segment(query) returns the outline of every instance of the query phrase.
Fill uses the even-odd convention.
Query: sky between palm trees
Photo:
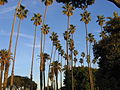
[[[40,0],[23,0],[22,5],[27,6],[25,7],[29,10],[27,18],[22,21],[21,24],[21,31],[19,41],[18,49],[16,59],[15,70],[15,74],[25,76],[29,76],[30,72],[31,59],[32,55],[32,48],[34,31],[34,27],[33,22],[30,21],[30,20],[34,13],[39,13],[43,15],[45,7],[43,3],[40,3]],[[62,8],[63,4],[59,4],[55,2],[54,2],[52,6],[49,6],[47,14],[47,21],[46,21],[50,28],[50,32],[48,36],[47,34],[46,48],[45,52],[49,53],[50,55],[51,45],[52,44],[49,38],[50,35],[53,31],[58,33],[59,37],[60,42],[61,40],[62,45],[65,45],[63,34],[67,27],[67,16],[63,15],[62,11],[63,9]],[[0,49],[8,49],[9,37],[11,29],[11,26],[13,21],[13,17],[15,10],[14,10],[17,5],[17,1],[19,0],[8,0],[8,3],[3,6],[0,6]],[[88,26],[88,31],[93,33],[94,34],[96,39],[99,40],[99,36],[100,28],[96,22],[97,18],[97,15],[104,15],[105,17],[109,16],[113,16],[112,15],[114,11],[119,12],[119,8],[118,8],[113,4],[109,2],[106,0],[96,0],[95,4],[89,7],[88,10],[91,14],[92,20]],[[84,23],[82,22],[80,22],[80,13],[84,12],[80,9],[76,9],[73,16],[71,16],[70,23],[76,26],[76,31],[74,36],[75,40],[75,47],[78,51],[79,53],[78,58],[80,58],[80,56],[81,52],[85,51],[85,32]],[[37,82],[39,82],[39,58],[37,55],[39,55],[39,51],[40,33],[40,27],[41,29],[40,25],[37,29],[37,42],[35,52],[34,72],[33,79]],[[18,18],[17,19],[15,27],[15,33],[13,39],[13,46],[14,46],[15,42],[15,38],[17,30]],[[12,52],[14,49],[14,47],[13,48],[12,46]]]

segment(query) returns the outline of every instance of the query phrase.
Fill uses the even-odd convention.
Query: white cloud
[[[33,44],[31,44],[25,43],[24,45],[28,47],[33,47]],[[35,47],[36,48],[40,48],[40,44],[36,44]]]
[[[20,37],[29,39],[33,39],[33,36],[31,35],[26,34],[22,33],[19,34]],[[10,36],[10,32],[5,32],[4,30],[0,29],[0,34],[4,36]],[[17,34],[15,31],[13,36],[16,36]]]
[[[13,10],[15,10],[16,6],[17,5],[5,8],[1,8],[0,10],[0,14],[4,14],[9,12]]]

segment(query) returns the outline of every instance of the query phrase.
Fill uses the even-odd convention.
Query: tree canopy
[[[37,84],[33,81],[32,81],[27,77],[18,76],[14,76],[14,85],[16,88],[17,89],[22,88],[20,87],[29,88],[32,86],[33,87],[32,90],[37,90]],[[11,86],[10,85],[11,75],[8,79],[7,87]]]
[[[106,37],[99,41],[95,44],[93,50],[94,50],[94,54],[95,58],[99,60],[98,65],[99,65],[99,69],[97,74],[97,78],[98,82],[97,83],[100,89],[101,90],[119,90],[120,88],[120,77],[119,79],[120,71],[120,17],[118,16],[114,16],[113,18],[109,18],[109,21],[107,21],[105,26],[104,27],[104,32],[106,33]]]

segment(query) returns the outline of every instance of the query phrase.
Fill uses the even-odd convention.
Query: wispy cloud
[[[19,36],[23,38],[32,39],[33,39],[33,36],[31,35],[26,34],[22,33],[20,33]],[[6,36],[10,36],[10,32],[6,32],[1,29],[0,32],[1,35]],[[14,36],[18,35],[16,34],[18,33],[14,32]]]
[[[15,10],[16,6],[17,5],[5,8],[0,9],[0,14],[4,14],[9,12],[13,10]]]
[[[31,44],[25,43],[24,45],[28,47],[33,47],[33,44]],[[36,48],[40,48],[40,44],[36,44],[35,47]]]

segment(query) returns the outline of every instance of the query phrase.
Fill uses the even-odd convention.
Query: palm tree
[[[83,66],[84,66],[84,62],[85,54],[86,53],[82,52],[81,55],[83,61],[82,62],[83,62]],[[81,60],[79,61],[81,62]]]
[[[72,5],[70,4],[65,4],[65,6],[61,7],[65,10],[63,10],[63,14],[65,14],[68,18],[67,27],[67,31],[65,31],[64,36],[65,39],[65,36],[66,33],[66,38],[65,41],[66,39],[66,53],[68,57],[68,45],[69,34],[68,30],[69,30],[70,16],[74,15],[73,14],[73,11],[74,9]],[[68,58],[67,59],[67,66],[68,64]]]
[[[46,20],[44,19],[46,19],[46,15],[48,7],[48,6],[52,5],[52,4],[54,0],[42,0],[43,3],[44,1],[45,6],[46,6],[44,14],[43,25],[44,25]]]
[[[76,30],[76,26],[75,26],[71,24],[69,29],[72,36],[72,40],[73,38],[73,34],[74,34]]]
[[[44,36],[44,40],[43,47],[43,53],[45,49],[45,39],[46,41],[45,37],[49,32],[50,27],[48,25],[44,24],[41,29]]]
[[[18,28],[16,40],[14,52],[14,54],[13,61],[14,59],[12,67],[11,80],[11,89],[13,85],[14,72],[14,68],[16,56],[16,54],[18,42],[20,31],[20,25],[22,20],[27,17],[28,10],[27,9],[26,10],[24,6],[20,5],[20,6],[17,10],[16,8],[17,13],[16,14],[19,19]]]
[[[30,78],[32,82],[33,76],[33,70],[34,56],[35,49],[36,41],[36,34],[37,26],[41,25],[42,21],[42,18],[40,17],[42,17],[40,13],[36,14],[34,14],[34,15],[31,19],[31,21],[34,21],[35,28],[34,33],[34,38],[33,47],[32,56],[31,69]],[[32,87],[31,88],[32,90]]]
[[[42,27],[44,25],[46,20],[44,19],[46,19],[46,15],[48,6],[50,6],[53,2],[53,0],[42,0],[42,2],[44,2],[46,7],[45,10],[43,18],[43,20]],[[41,55],[43,52],[42,48],[43,50],[43,45],[42,47],[43,43],[42,45],[43,39],[43,34],[41,30],[41,34],[40,45],[40,54],[41,58],[39,59],[41,59],[40,64],[40,69],[42,64],[43,60],[43,57]],[[40,90],[42,90],[43,85],[42,84],[42,71],[40,70]]]
[[[105,21],[105,17],[103,15],[101,16],[97,16],[98,20],[95,22],[99,22],[97,23],[99,24],[101,28],[101,33],[102,31],[103,25]]]
[[[78,58],[74,57],[74,67],[76,67],[77,59]]]
[[[78,51],[76,50],[74,50],[73,53],[75,57],[76,60],[76,58],[77,54],[78,56]],[[74,62],[75,67],[76,65],[76,61],[75,59]]]
[[[96,40],[94,39],[94,35],[91,33],[88,34],[89,47],[89,56],[92,56],[90,55],[91,53],[91,45],[92,43],[96,43]]]
[[[14,27],[16,20],[16,15],[17,11],[15,9],[14,17],[12,25],[12,30],[11,31],[9,45],[8,52],[8,56],[10,56],[12,47],[12,39],[14,32]],[[8,63],[10,62],[6,63],[6,68],[5,69],[6,73],[5,77],[4,90],[6,88],[8,75],[10,63]],[[17,3],[17,8],[21,6],[20,5],[22,1],[23,0],[19,0],[18,5]],[[7,69],[7,67],[8,67],[8,68]]]
[[[52,41],[52,45],[51,56],[49,57],[51,57],[49,66],[48,71],[48,76],[49,76],[50,69],[50,65],[52,61],[53,51],[55,44],[58,39],[58,37],[57,33],[53,32],[52,33],[50,37],[51,41]],[[49,90],[49,79],[48,77],[47,83],[47,90]]]
[[[12,58],[11,54],[12,55],[11,53],[9,57],[8,55],[8,51],[6,49],[2,49],[1,51],[0,49],[0,90],[2,90],[2,84],[3,74],[4,68],[7,62],[8,63],[9,62],[10,64],[10,59],[12,59]]]
[[[107,32],[103,31],[100,33],[100,37],[104,38],[103,39],[107,37],[106,33]]]
[[[51,86],[53,89],[53,86],[54,74],[53,72],[49,72],[48,76],[51,82]],[[49,87],[49,86],[48,85],[48,87]]]
[[[56,90],[58,90],[58,72],[61,71],[61,63],[60,63],[57,61],[53,61],[51,64],[51,70],[54,74],[56,78]]]
[[[74,8],[70,3],[66,3],[68,4],[64,4],[66,5],[61,8],[65,9],[63,10],[63,14],[64,14],[68,17],[68,21],[67,24],[68,22],[67,27],[67,31],[69,29],[70,17],[71,15],[72,17]]]
[[[65,6],[61,7],[65,10],[63,10],[63,14],[64,14],[68,17],[67,26],[67,31],[65,31],[65,34],[67,34],[69,29],[70,23],[70,16],[74,15],[73,14],[73,10],[74,10],[73,6],[69,3],[66,3]],[[68,72],[66,73],[69,73],[69,66],[68,63],[69,65],[68,61],[69,63],[68,58],[68,54],[69,56],[68,49],[69,49],[68,44],[68,39],[70,38],[66,38],[66,50],[67,60]],[[69,90],[70,88],[68,85],[67,88]],[[69,75],[68,77],[67,81],[69,79]],[[68,83],[69,85],[69,82]]]
[[[97,61],[98,60],[94,58],[92,61],[93,65],[95,65]]]
[[[3,5],[9,1],[6,0],[0,0],[0,5]]]
[[[80,58],[79,62],[81,63],[81,68],[83,63],[83,58]]]
[[[64,50],[62,49],[60,50],[61,60],[61,69],[62,67],[62,61],[64,53]],[[60,82],[60,85],[62,89],[62,72],[61,70]]]
[[[91,17],[89,12],[85,10],[83,14],[80,14],[81,16],[82,17],[80,21],[83,21],[85,23],[86,35],[86,54],[88,65],[88,67],[89,71],[88,69],[90,81],[90,86],[91,90],[94,90],[93,80],[91,76],[91,72],[89,60],[88,56],[89,58],[88,49],[88,31],[87,24],[91,21]]]

